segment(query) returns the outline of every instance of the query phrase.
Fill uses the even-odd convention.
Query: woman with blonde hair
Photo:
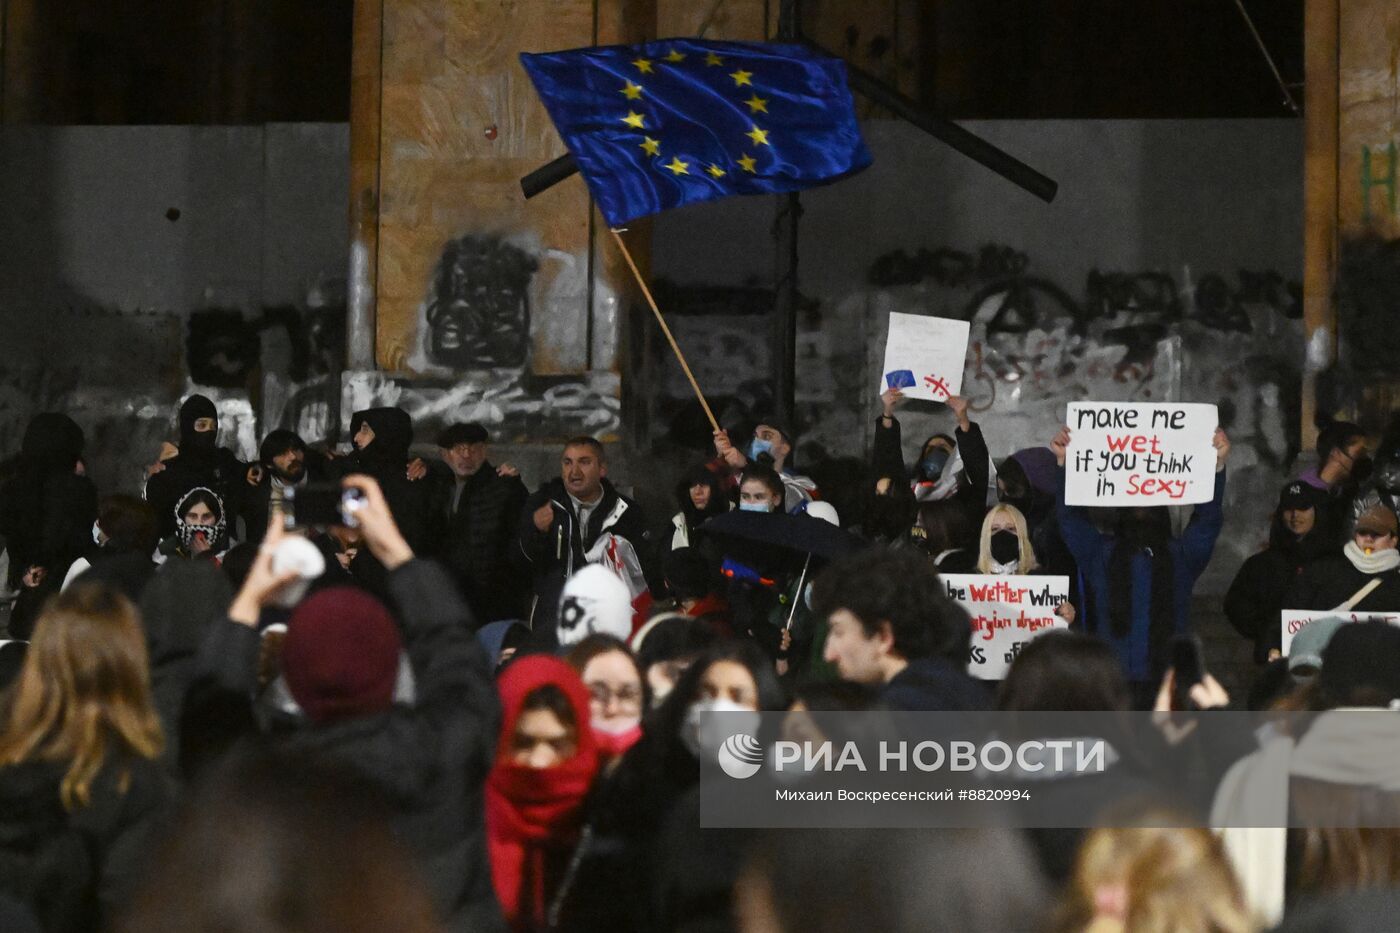
[[[1031,542],[1025,517],[1015,506],[1003,503],[992,507],[984,518],[980,534],[978,558],[975,565],[976,572],[980,574],[1028,574],[1036,572],[1038,565]]]
[[[1043,574],[1049,572],[1038,566],[1025,517],[1017,507],[1004,503],[992,507],[983,519],[975,572],[981,574]],[[1074,605],[1068,600],[1056,607],[1055,613],[1072,624],[1077,614]]]
[[[19,677],[5,697],[0,728],[0,890],[26,902],[46,931],[95,930],[120,900],[155,819],[171,796],[171,785],[156,761],[163,745],[159,721],[152,702],[144,634],[134,605],[117,591],[97,584],[78,583],[49,602],[38,620]]]
[[[1159,813],[1138,819],[1139,826],[1095,828],[1085,839],[1056,924],[1056,933],[1256,933],[1261,927],[1247,907],[1243,893],[1220,840],[1210,831],[1199,827],[1155,827],[1140,824],[1165,815]]]

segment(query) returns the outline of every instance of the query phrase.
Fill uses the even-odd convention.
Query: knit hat
[[[795,446],[794,436],[786,420],[775,414],[771,413],[761,416],[755,420],[755,432],[759,426],[766,426],[779,433],[790,446]]]
[[[1350,705],[1365,700],[1388,701],[1400,698],[1400,628],[1383,621],[1352,622],[1339,627],[1322,653],[1322,665],[1317,682],[1330,701],[1337,705]]]
[[[567,580],[561,593],[558,616],[558,641],[561,646],[570,646],[595,633],[604,633],[625,641],[632,633],[633,608],[629,588],[616,573],[599,564],[588,564]]]
[[[1384,505],[1378,503],[1363,511],[1356,521],[1355,530],[1359,533],[1368,533],[1376,535],[1396,535],[1400,525],[1394,512]]]
[[[1280,496],[1279,505],[1280,509],[1297,510],[1302,510],[1315,508],[1326,501],[1327,496],[1324,491],[1302,480],[1295,480],[1283,487]]]
[[[1314,674],[1322,667],[1322,655],[1334,635],[1341,626],[1348,624],[1345,620],[1334,615],[1314,620],[1301,628],[1291,642],[1288,654],[1288,670],[1296,676],[1300,669],[1311,668]]]
[[[282,649],[283,674],[293,697],[313,722],[327,722],[385,711],[392,703],[401,646],[398,628],[384,605],[358,588],[334,587],[319,591],[300,604],[292,614]]]

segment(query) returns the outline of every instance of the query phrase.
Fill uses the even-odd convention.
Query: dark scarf
[[[1115,638],[1123,638],[1131,632],[1133,603],[1132,584],[1132,559],[1140,553],[1145,553],[1151,563],[1151,577],[1149,639],[1149,657],[1153,660],[1165,657],[1166,649],[1175,630],[1175,589],[1174,558],[1170,548],[1171,538],[1169,533],[1159,528],[1153,529],[1134,522],[1128,525],[1116,539],[1108,562],[1110,631]]]

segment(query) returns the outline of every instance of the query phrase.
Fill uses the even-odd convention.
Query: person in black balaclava
[[[85,434],[69,416],[53,412],[36,415],[27,427],[11,476],[0,489],[0,530],[10,557],[10,587],[22,590],[9,624],[12,636],[32,619],[45,598],[59,588],[70,565],[91,546],[91,528],[97,516],[97,494],[93,483],[80,471]]]
[[[145,497],[155,511],[160,537],[165,538],[176,533],[175,509],[178,502],[192,489],[203,487],[215,493],[231,512],[223,517],[229,528],[236,527],[237,516],[234,512],[249,468],[229,450],[218,446],[218,414],[214,402],[201,395],[191,395],[179,410],[179,454],[163,463],[162,468],[147,480]]]
[[[338,475],[365,474],[375,478],[383,491],[396,523],[415,553],[426,553],[430,527],[430,491],[426,483],[407,479],[407,466],[410,459],[409,450],[413,440],[413,422],[407,412],[395,407],[380,407],[355,412],[352,417],[351,432],[355,453],[332,462]]]

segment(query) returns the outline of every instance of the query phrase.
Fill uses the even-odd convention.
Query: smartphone
[[[1205,672],[1201,641],[1194,635],[1177,635],[1172,639],[1171,654],[1171,665],[1173,672],[1173,686],[1172,709],[1177,710],[1190,710],[1196,708],[1189,695],[1191,688],[1202,682]]]
[[[323,528],[335,525],[358,527],[358,521],[355,514],[363,504],[363,494],[357,489],[347,490],[335,483],[309,483],[304,486],[287,489],[285,494],[290,506],[286,513],[289,528]]]

